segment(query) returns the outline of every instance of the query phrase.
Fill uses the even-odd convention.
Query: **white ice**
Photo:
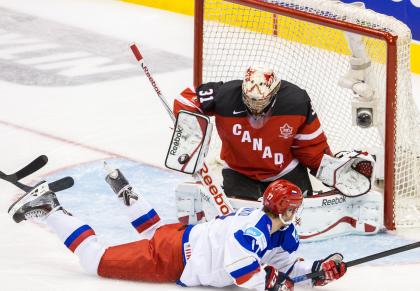
[[[71,174],[77,182],[70,195],[61,192],[59,198],[73,213],[89,221],[105,244],[121,243],[135,238],[135,234],[128,228],[120,227],[124,222],[114,197],[103,180],[101,163],[104,159],[124,169],[136,188],[153,201],[165,220],[171,221],[174,215],[172,205],[172,187],[185,177],[162,168],[170,135],[171,122],[152,89],[131,55],[128,46],[135,40],[144,50],[144,56],[151,69],[156,68],[155,78],[169,100],[192,81],[193,29],[193,18],[112,0],[0,0],[0,66],[4,64],[0,72],[0,169],[9,174],[41,153],[49,157],[49,164],[38,173],[23,182],[32,183],[42,177],[53,178]],[[75,256],[44,226],[31,223],[15,224],[7,214],[8,205],[21,193],[5,182],[0,182],[0,290],[4,291],[145,290],[179,290],[183,288],[173,284],[153,284],[105,279],[84,274]],[[344,278],[327,286],[322,290],[420,290],[417,277],[420,272],[420,252],[414,252],[383,262],[352,267]],[[380,251],[382,246],[395,247],[404,242],[419,240],[420,231],[415,229],[386,234],[385,238],[345,238],[320,244],[305,244],[301,247],[307,257],[316,258],[339,249],[348,257],[356,258],[359,253],[367,254]],[[73,59],[86,57],[85,62],[100,62],[112,50],[115,70],[126,68],[127,75],[100,79],[101,73],[89,74],[89,68],[74,70],[53,68],[58,58],[53,54],[64,47],[72,48]],[[39,55],[19,50],[24,41],[51,47],[51,55]],[[413,75],[415,100],[420,104],[420,75]],[[13,33],[18,40],[11,46],[5,46],[9,40],[1,37]],[[112,67],[103,67],[103,75],[109,77]],[[71,75],[78,84],[65,84]],[[14,27],[1,25],[14,22],[24,24]],[[30,72],[47,72],[42,78]],[[197,287],[189,290],[204,290],[213,288]],[[39,85],[39,79],[49,84]]]

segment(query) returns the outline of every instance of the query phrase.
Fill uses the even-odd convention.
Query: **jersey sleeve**
[[[273,252],[269,254],[269,258],[265,258],[268,264],[279,270],[279,271],[289,275],[290,278],[294,278],[298,276],[306,274],[311,272],[312,263],[308,263],[301,258],[296,255],[297,250],[299,245],[299,238],[296,229],[292,223],[285,231],[279,231],[273,234],[272,237],[274,247],[272,251]],[[312,287],[312,280],[307,280],[300,283],[301,286],[307,286]]]
[[[210,83],[205,83],[199,86],[194,90],[190,88],[187,88],[183,91],[175,98],[173,110],[176,117],[180,110],[186,110],[196,112],[210,116],[214,115],[216,100],[219,89],[223,84],[223,82],[208,82]]]
[[[290,278],[295,278],[312,272],[312,262],[309,262],[301,258],[294,254],[290,254],[283,250],[279,249],[275,251],[272,259],[269,264],[283,273],[288,274]],[[306,280],[298,283],[300,287],[301,286],[312,287],[312,280]]]
[[[292,151],[294,155],[299,161],[302,164],[311,170],[311,172],[316,172],[321,162],[323,155],[326,154],[331,155],[331,151],[327,142],[327,138],[323,130],[317,115],[308,96],[307,95],[306,110],[306,116],[305,121],[298,131],[294,138],[294,141],[292,147]]]
[[[180,110],[185,110],[199,113],[203,113],[203,111],[201,110],[199,101],[194,90],[190,88],[186,88],[174,99],[173,110],[175,116],[177,116]]]
[[[265,280],[266,272],[261,266],[261,259],[267,248],[268,244],[268,238],[269,234],[255,226],[251,226],[243,230],[239,230],[231,237],[227,240],[225,247],[225,267],[237,286],[245,288],[257,290],[265,290]]]

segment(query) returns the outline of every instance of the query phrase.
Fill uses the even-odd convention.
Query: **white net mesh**
[[[202,81],[225,81],[242,78],[248,65],[262,64],[273,67],[280,78],[292,82],[305,89],[308,93],[318,114],[333,152],[356,149],[366,150],[380,157],[391,153],[384,153],[385,118],[386,114],[393,114],[390,106],[385,107],[387,76],[386,71],[387,45],[385,41],[363,36],[364,51],[372,63],[368,70],[366,82],[374,87],[378,103],[376,115],[378,119],[378,126],[363,129],[353,125],[352,101],[354,97],[353,91],[338,86],[339,79],[349,71],[349,60],[352,53],[344,32],[324,25],[313,24],[290,17],[269,13],[258,9],[219,0],[204,0],[203,53]],[[396,226],[420,226],[420,143],[417,138],[420,134],[420,119],[412,96],[409,63],[409,49],[411,34],[406,25],[393,18],[379,14],[373,11],[331,0],[289,0],[287,1],[261,1],[297,10],[388,32],[398,36],[397,49],[397,67],[395,127],[395,183],[394,190],[395,208],[394,213]],[[378,177],[384,176],[379,173]]]

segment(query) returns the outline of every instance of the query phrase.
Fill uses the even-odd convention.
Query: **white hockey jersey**
[[[185,286],[195,286],[202,285],[207,286],[222,287],[235,284],[242,287],[261,291],[265,290],[265,278],[266,274],[262,265],[270,265],[285,273],[291,269],[289,276],[293,277],[309,273],[312,265],[299,259],[293,254],[299,246],[299,239],[295,228],[293,224],[281,231],[277,231],[270,236],[272,225],[270,218],[260,209],[242,208],[235,213],[222,217],[216,218],[209,222],[196,225],[186,231],[183,241],[184,258],[186,265],[178,284]],[[310,280],[302,283],[311,284]]]

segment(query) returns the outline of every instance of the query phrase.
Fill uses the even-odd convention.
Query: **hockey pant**
[[[78,256],[81,265],[88,273],[110,278],[159,282],[174,282],[179,279],[184,268],[182,244],[182,237],[186,227],[180,223],[163,225],[158,215],[148,202],[141,199],[134,204],[125,208],[133,226],[139,233],[142,239],[138,241],[106,248],[99,243],[93,229],[74,216],[70,216],[60,211],[52,213],[47,219],[47,224],[59,237],[64,243],[66,247]]]
[[[254,180],[244,175],[229,168],[225,168],[222,170],[223,180],[223,186],[225,194],[229,197],[254,200],[258,200],[263,194],[265,190],[271,182],[265,182]],[[303,192],[307,191],[306,196],[312,196],[313,192],[307,168],[301,164],[298,164],[291,172],[279,178],[287,180],[297,185]]]

